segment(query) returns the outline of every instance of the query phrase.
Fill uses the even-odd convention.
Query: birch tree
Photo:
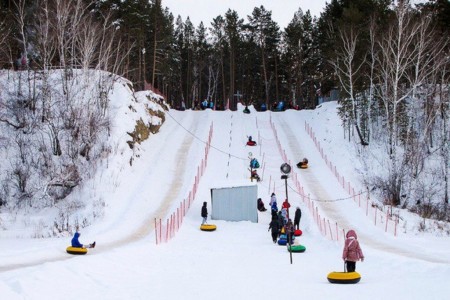
[[[331,61],[331,63],[339,80],[341,88],[345,93],[348,98],[341,101],[343,102],[350,101],[350,114],[345,114],[348,119],[347,124],[353,124],[357,130],[360,141],[362,145],[369,145],[364,139],[360,131],[360,121],[357,104],[357,92],[355,88],[356,82],[359,81],[362,76],[360,71],[365,62],[364,60],[358,60],[357,57],[356,49],[358,41],[359,33],[354,26],[350,26],[347,30],[340,28],[338,31],[338,37],[340,41],[338,48],[336,50],[336,55],[335,59]],[[343,106],[345,109],[345,104]]]
[[[426,90],[430,87],[435,90],[436,82],[435,75],[442,65],[439,55],[443,46],[433,35],[430,26],[430,20],[427,16],[416,17],[407,1],[400,1],[394,9],[393,21],[381,37],[378,43],[380,51],[376,61],[379,67],[378,77],[377,94],[383,105],[384,109],[386,125],[387,147],[389,157],[388,176],[386,187],[388,201],[392,204],[398,205],[408,171],[412,166],[415,173],[413,177],[418,175],[422,163],[424,159],[424,138],[429,135],[425,132],[431,129],[431,125],[436,115],[436,109],[432,108],[434,101],[421,103],[420,99],[431,100],[430,95]],[[426,121],[420,122],[419,116],[428,116]],[[417,124],[422,124],[421,128],[417,128]],[[428,112],[425,110],[428,104]]]

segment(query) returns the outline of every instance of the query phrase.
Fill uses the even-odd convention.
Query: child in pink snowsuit
[[[356,268],[356,262],[359,260],[364,261],[364,256],[359,244],[356,233],[354,230],[349,230],[346,235],[346,238],[344,247],[342,257],[345,262],[347,271],[350,272],[354,272]]]

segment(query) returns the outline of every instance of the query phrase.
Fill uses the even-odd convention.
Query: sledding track
[[[272,114],[275,125],[285,136],[285,140],[290,141],[286,144],[282,145],[287,152],[288,158],[294,158],[293,165],[303,157],[314,157],[314,161],[310,159],[310,168],[300,171],[296,170],[302,183],[311,193],[311,197],[315,199],[327,199],[346,198],[349,194],[335,195],[327,192],[327,187],[317,177],[315,172],[322,174],[328,170],[316,148],[311,142],[309,137],[305,132],[303,128],[303,122],[300,118],[298,124],[288,124],[280,113]],[[434,263],[439,263],[450,264],[450,260],[445,258],[423,252],[411,251],[405,247],[400,247],[394,238],[379,230],[376,230],[376,236],[372,231],[365,230],[375,226],[369,221],[365,224],[358,224],[358,238],[364,247],[370,247],[375,249],[381,251]],[[342,211],[339,207],[340,202],[315,201],[320,210],[331,220],[335,221],[343,228],[347,230],[356,227]],[[326,185],[335,184],[337,182],[330,171],[329,180]],[[363,212],[355,206],[353,209],[355,214],[360,214]],[[298,128],[296,135],[292,130],[292,128]],[[300,144],[299,139],[305,142]],[[306,148],[300,145],[307,145]]]
[[[148,237],[154,229],[154,218],[167,216],[173,208],[174,203],[184,197],[183,182],[183,174],[189,176],[193,175],[187,168],[189,160],[197,160],[191,156],[195,146],[195,140],[193,136],[185,133],[182,141],[173,140],[171,132],[185,130],[173,122],[167,117],[167,123],[162,127],[163,143],[157,145],[157,149],[153,155],[154,168],[149,168],[144,177],[138,178],[135,186],[130,188],[128,201],[143,197],[140,188],[163,176],[170,178],[170,182],[164,191],[159,187],[153,187],[161,190],[157,197],[148,200],[159,201],[158,209],[149,212],[136,229],[128,234],[117,239],[102,243],[89,255],[95,255],[116,249],[121,246]],[[283,117],[283,113],[272,113],[272,118],[276,127],[288,143],[282,144],[293,164],[303,157],[314,158],[310,160],[310,168],[305,170],[294,170],[300,177],[302,183],[310,192],[313,199],[331,199],[349,196],[343,190],[342,195],[333,195],[318,175],[327,167],[322,163],[316,150],[303,128],[303,122],[300,118],[298,124],[289,124]],[[346,216],[339,207],[339,203],[321,202],[315,202],[327,217],[338,222],[340,226],[346,229],[357,226],[363,249],[369,247],[380,251],[428,262],[449,264],[450,260],[424,252],[410,251],[415,247],[399,246],[395,239],[378,230],[376,235],[365,229],[373,227],[372,223],[354,225]],[[230,144],[244,145],[246,135],[255,134],[258,130],[254,127],[255,113],[244,117],[240,111],[235,112],[216,112],[229,114],[230,124],[216,124],[216,132],[221,132]],[[188,130],[200,137],[205,137],[207,128],[210,122],[209,118],[199,118],[208,112],[191,112],[189,113],[177,113],[177,117]],[[7,264],[3,263],[0,267],[0,272],[22,268],[36,266],[49,262],[64,261],[75,257],[67,255],[62,249],[49,257],[17,264],[13,263]],[[219,159],[224,159],[224,168],[220,172],[220,177],[227,178],[228,173],[233,173],[240,178],[246,177],[247,161],[228,157],[228,165],[223,153],[217,154],[211,153]],[[158,154],[169,150],[175,153],[172,161],[157,161]],[[271,153],[266,153],[266,161],[280,156],[275,147],[267,147],[275,150]],[[130,218],[130,207],[125,206],[121,218]],[[236,154],[245,159],[250,148],[242,147],[242,152]],[[157,174],[154,170],[160,169],[160,164],[165,164],[166,174]],[[265,126],[265,139],[273,138],[268,126]],[[277,171],[279,163],[267,161]],[[336,184],[334,178],[330,172],[329,184]],[[109,229],[113,230],[120,220],[116,220],[117,223],[112,222]],[[355,213],[362,213],[355,207]],[[267,183],[267,179],[262,182],[261,186]],[[262,119],[256,113],[256,118]],[[268,113],[262,116],[267,117]]]
[[[175,159],[170,162],[166,162],[158,160],[157,159],[156,164],[164,163],[168,169],[176,170],[170,176],[172,180],[166,193],[157,210],[153,214],[149,215],[138,229],[129,236],[105,245],[105,248],[117,247],[124,244],[134,242],[145,237],[155,229],[154,219],[159,216],[164,216],[168,215],[170,209],[174,202],[180,198],[180,194],[183,183],[183,176],[186,172],[186,166],[189,156],[187,154],[191,148],[194,140],[193,136],[187,133],[182,141],[168,140],[168,147],[172,147],[174,145],[178,145],[179,147],[176,152]],[[196,132],[199,124],[198,118],[192,118],[192,114],[188,129],[191,132]],[[143,178],[140,186],[147,184],[148,178]],[[170,166],[169,163],[176,164],[176,166]],[[181,128],[175,127],[176,130],[182,130]],[[156,165],[155,170],[159,169]],[[165,148],[160,151],[166,151]],[[154,188],[159,189],[156,185]]]
[[[153,175],[157,180],[162,176],[171,177],[171,182],[168,187],[163,199],[160,203],[158,209],[150,213],[135,231],[122,238],[105,243],[101,243],[90,255],[96,255],[104,252],[113,250],[123,245],[137,241],[146,237],[154,230],[155,226],[154,219],[157,217],[166,216],[174,203],[181,198],[180,194],[183,183],[183,175],[188,175],[186,167],[187,163],[190,158],[188,154],[193,145],[194,137],[190,134],[185,134],[184,138],[181,142],[170,137],[179,135],[170,133],[174,131],[185,130],[167,117],[172,123],[162,127],[165,136],[170,138],[164,138],[164,144],[161,145],[155,155],[158,157],[158,153],[169,151],[168,149],[175,148],[176,152],[175,159],[169,162],[156,159],[152,161],[155,165],[149,168],[149,172],[146,177],[138,178],[134,191],[130,191],[129,201],[133,201],[133,198],[140,194],[138,189],[149,184]],[[76,257],[59,252],[41,259],[28,261],[24,263],[1,264],[0,268],[0,272],[8,271],[28,267],[37,266],[46,263],[68,260]],[[196,134],[201,121],[192,114],[179,114],[180,120],[189,132]],[[172,171],[165,174],[159,174],[151,171],[160,169],[159,164],[166,164],[165,168]],[[131,218],[125,210],[121,218]],[[155,190],[161,190],[161,187],[153,186]],[[113,230],[114,224],[112,224],[110,229]],[[201,137],[201,132],[197,134]],[[150,137],[149,142],[153,139]]]

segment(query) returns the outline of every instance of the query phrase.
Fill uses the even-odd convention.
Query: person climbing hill
[[[280,228],[280,226],[277,217],[273,217],[269,225],[269,227],[268,232],[271,228],[272,229],[271,233],[273,241],[273,243],[275,243],[277,242],[277,238],[279,234]]]
[[[271,199],[269,203],[270,206],[272,206],[274,202],[277,203],[277,201],[275,193],[272,193],[271,195]]]
[[[290,204],[288,201],[288,199],[284,199],[286,200],[282,203],[282,208],[286,209],[287,215],[288,218],[289,216],[289,209],[291,205]]]
[[[301,217],[301,209],[298,207],[296,207],[296,209],[294,217],[294,226],[296,230],[300,229],[299,226],[300,221]]]

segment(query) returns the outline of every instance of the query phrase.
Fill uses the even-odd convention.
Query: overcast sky
[[[219,15],[223,15],[230,9],[237,11],[238,15],[247,22],[247,15],[251,15],[254,8],[263,5],[266,10],[272,11],[272,19],[277,22],[281,29],[284,29],[292,19],[296,11],[300,8],[305,12],[309,9],[313,16],[320,16],[326,2],[330,2],[330,0],[280,0],[276,1],[272,0],[162,0],[163,7],[168,7],[176,19],[180,14],[184,22],[189,15],[191,22],[197,27],[201,20],[207,28],[209,27],[212,20]]]
[[[313,16],[319,17],[326,4],[332,0],[162,0],[163,7],[168,7],[176,19],[179,14],[182,18],[184,22],[189,15],[191,21],[196,28],[202,20],[206,27],[209,27],[212,20],[219,15],[223,15],[230,9],[237,11],[240,18],[248,21],[247,16],[251,14],[254,8],[263,5],[266,10],[272,11],[272,19],[277,22],[282,30],[287,26],[292,19],[296,11],[300,8],[305,12],[309,9]],[[420,0],[411,0],[411,3],[415,4],[428,1]]]

